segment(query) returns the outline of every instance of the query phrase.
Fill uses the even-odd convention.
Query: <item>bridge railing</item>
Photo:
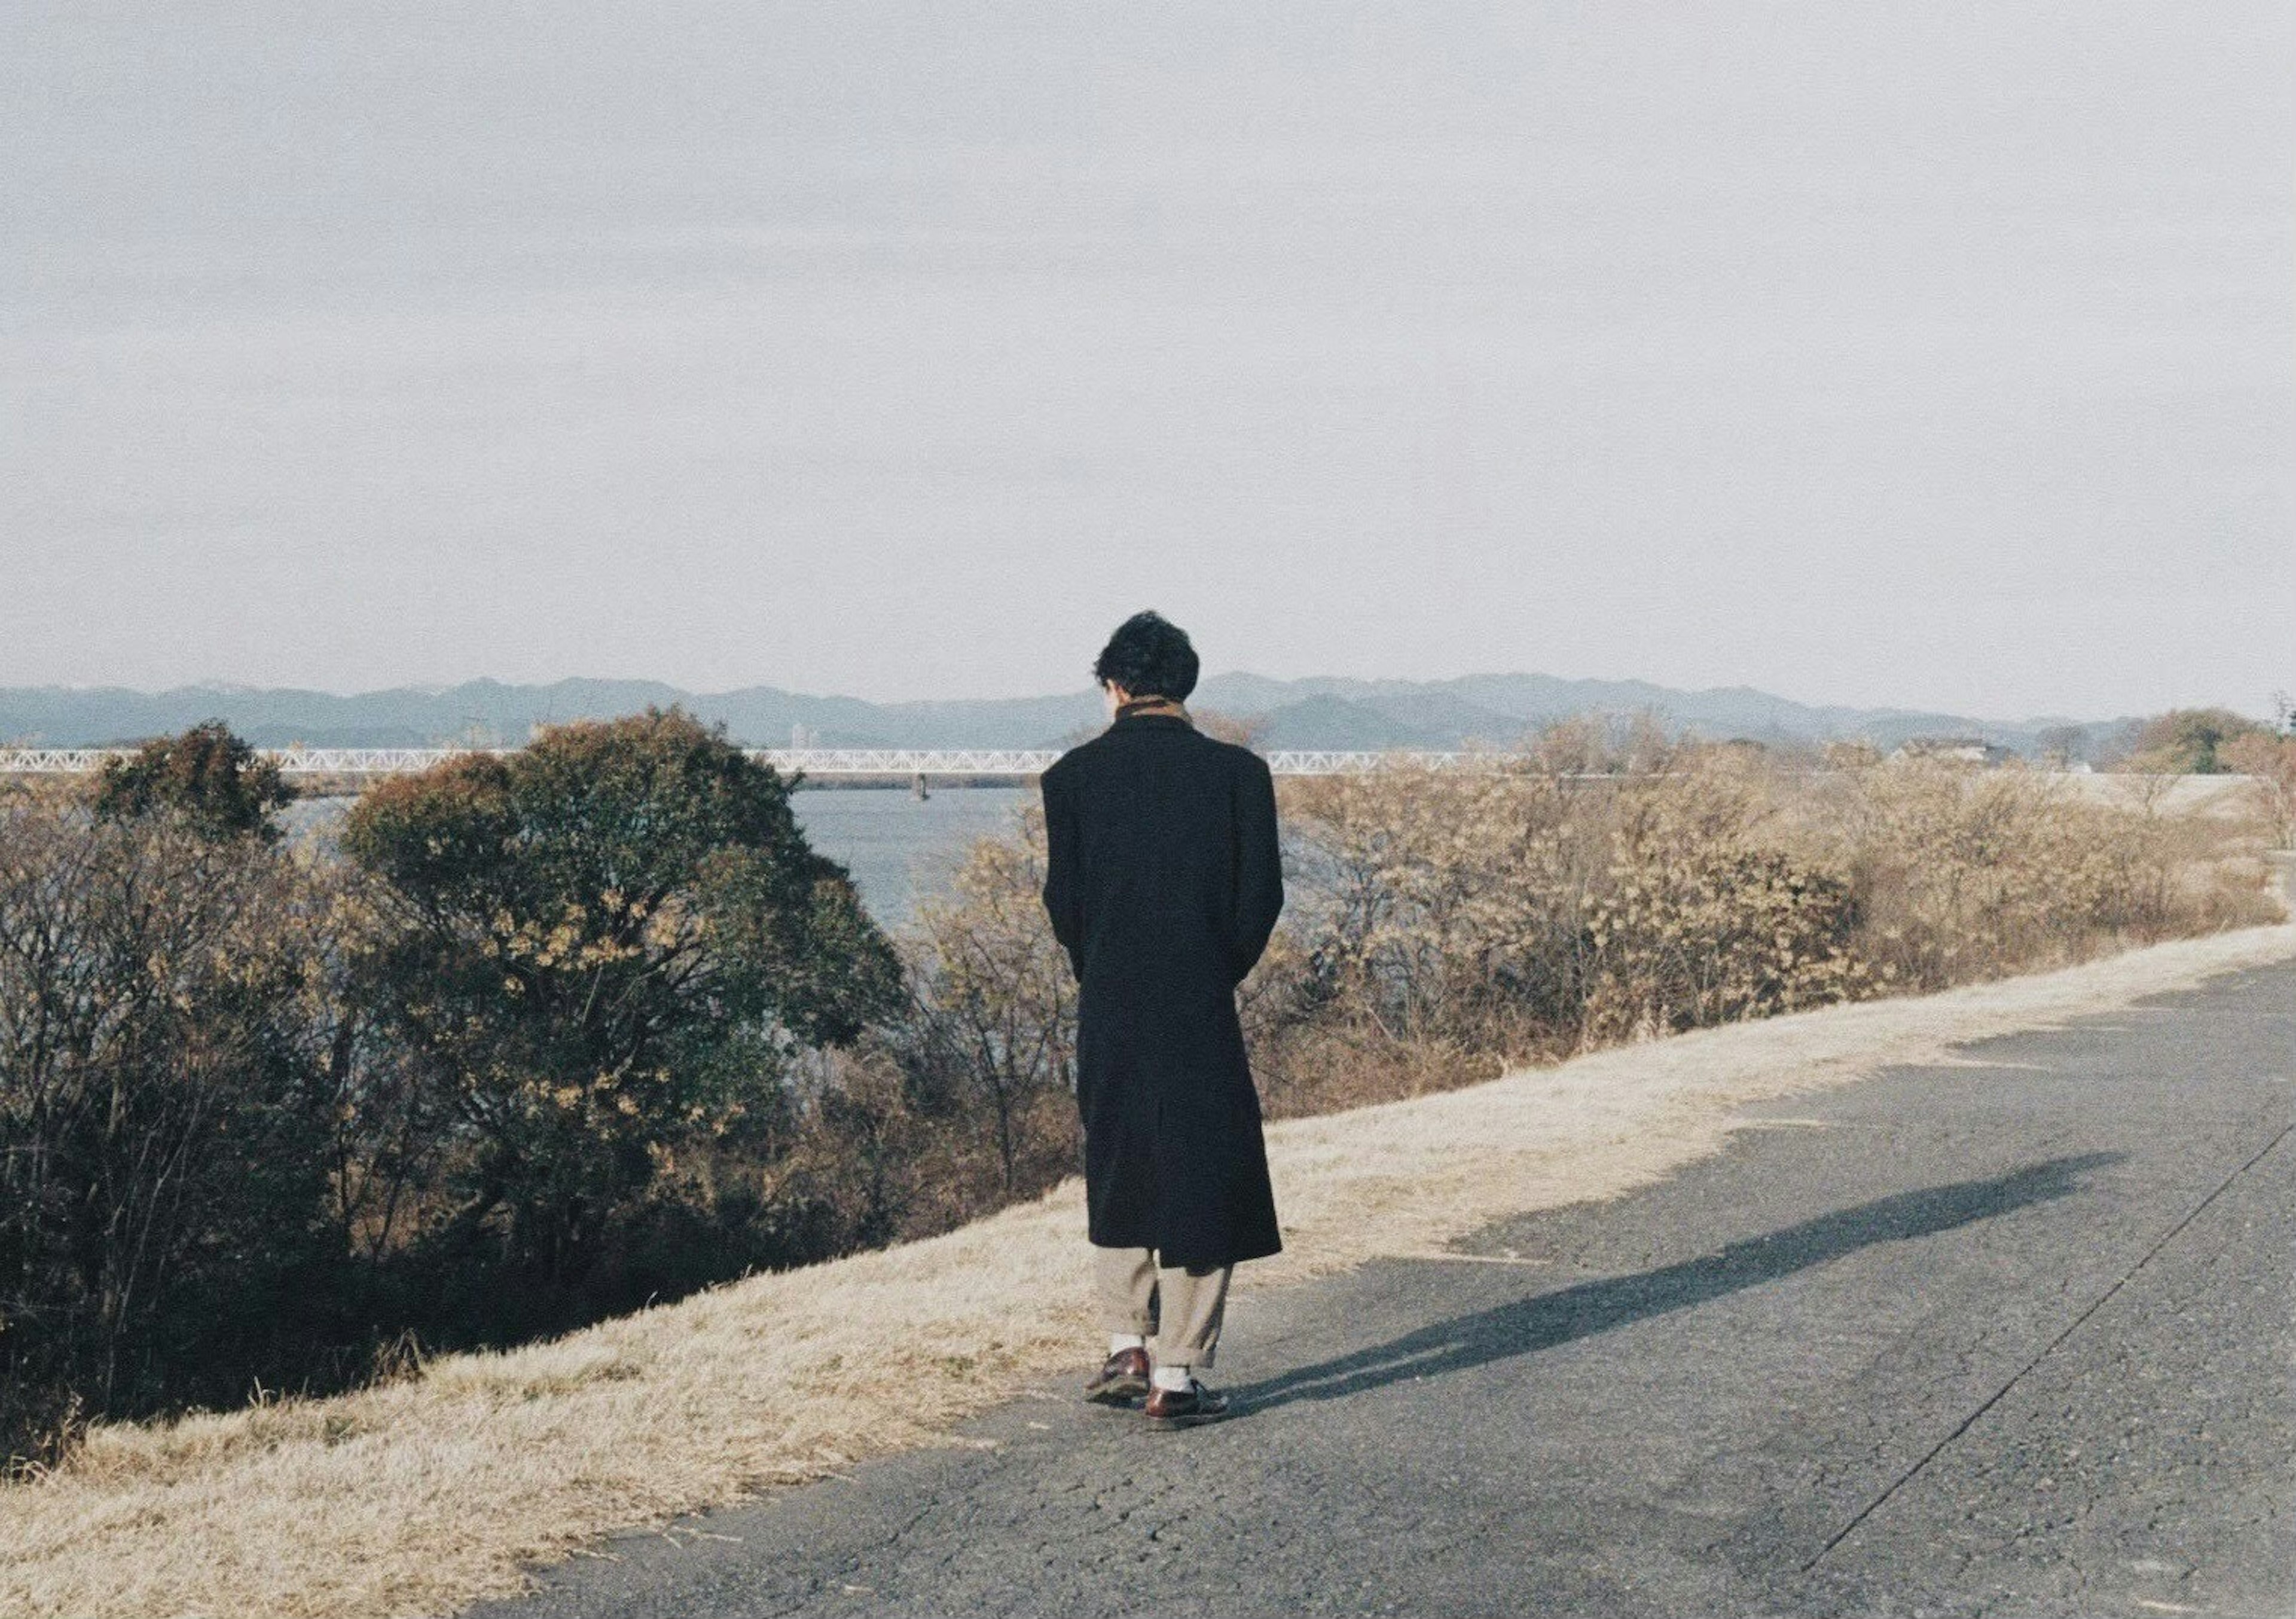
[[[815,781],[1031,781],[1061,754],[1058,749],[953,749],[757,748],[745,751],[784,773],[800,773]],[[2161,778],[2128,774],[2054,772],[2052,776],[2063,789],[2097,801],[2176,813],[2220,816],[2248,813],[2255,778],[2238,775]],[[462,754],[512,754],[512,748],[291,748],[257,750],[316,797],[350,791],[362,781],[422,771]],[[1295,777],[1343,776],[1398,767],[1456,771],[1509,771],[1544,775],[1521,751],[1494,748],[1446,750],[1278,749],[1264,754],[1274,774]],[[0,748],[0,778],[85,775],[99,771],[110,759],[133,756],[128,748]],[[1564,773],[1568,781],[1591,783],[1620,779],[1603,773]],[[1825,775],[1822,767],[1792,773]]]

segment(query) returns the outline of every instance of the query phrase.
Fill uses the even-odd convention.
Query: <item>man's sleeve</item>
[[[1066,786],[1048,773],[1039,777],[1046,836],[1046,866],[1042,897],[1054,936],[1070,959],[1073,975],[1080,980],[1083,925],[1073,808]]]
[[[1240,984],[1262,954],[1282,910],[1284,899],[1275,798],[1271,773],[1266,762],[1255,756],[1240,773],[1235,806],[1236,909],[1232,936],[1234,953],[1230,964],[1232,979]]]

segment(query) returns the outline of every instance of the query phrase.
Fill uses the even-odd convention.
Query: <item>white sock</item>
[[[1144,1337],[1137,1335],[1119,1333],[1111,1335],[1109,1353],[1111,1356],[1127,1350],[1145,1348],[1146,1341]]]
[[[1177,1393],[1185,1393],[1193,1380],[1191,1365],[1183,1364],[1159,1364],[1152,1370],[1152,1383],[1154,1387]]]

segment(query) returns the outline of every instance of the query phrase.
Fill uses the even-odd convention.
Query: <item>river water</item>
[[[895,928],[911,919],[918,895],[946,891],[948,870],[975,838],[1017,829],[1020,805],[1036,801],[1037,789],[1029,787],[937,788],[922,802],[906,789],[800,789],[792,795],[792,805],[815,849],[847,865],[869,912],[882,926]]]
[[[883,926],[894,929],[912,920],[918,896],[945,891],[950,869],[973,838],[1017,828],[1020,806],[1036,800],[1035,786],[936,788],[922,801],[907,789],[799,789],[792,796],[792,807],[814,848],[847,866],[870,913]],[[323,837],[353,801],[348,797],[323,797],[299,801],[282,816],[292,831]]]

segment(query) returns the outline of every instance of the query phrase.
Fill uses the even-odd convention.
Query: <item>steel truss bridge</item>
[[[758,748],[745,751],[784,774],[800,773],[809,778],[908,780],[1032,779],[1061,755],[1060,749],[964,748],[954,749]],[[1494,750],[1275,750],[1264,754],[1274,774],[1322,776],[1353,774],[1395,767],[1456,770],[1526,768],[1522,755]],[[507,755],[517,748],[258,748],[288,779],[371,778],[418,773],[468,753]],[[126,748],[0,748],[0,776],[82,775],[99,772],[108,760],[132,757],[135,750]]]

